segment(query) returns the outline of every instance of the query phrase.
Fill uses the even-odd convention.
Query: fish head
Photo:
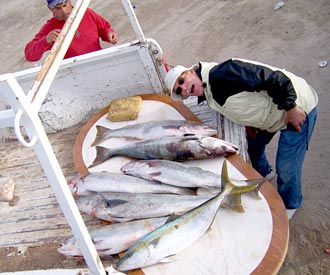
[[[108,206],[107,205],[103,197],[99,194],[91,194],[93,195],[84,196],[80,196],[76,199],[76,203],[80,211],[85,212],[83,213],[89,214],[93,216],[97,216],[98,215],[96,214]]]
[[[200,143],[202,147],[209,151],[211,155],[215,155],[220,154],[224,156],[230,155],[236,153],[238,149],[239,148],[235,145],[229,142],[225,141],[224,140],[212,137],[204,137],[200,138]]]
[[[88,174],[84,175],[77,175],[71,179],[67,182],[70,190],[73,196],[81,195],[85,195],[89,194],[88,192],[82,193],[81,186],[84,181],[85,178]]]
[[[157,173],[158,173],[158,166],[159,160],[134,160],[124,165],[121,169],[122,172],[129,175],[139,176],[143,175],[143,178],[149,180],[153,180],[153,176]]]
[[[154,263],[150,261],[151,256],[152,258],[154,254],[154,246],[148,246],[148,249],[146,243],[137,241],[136,243],[132,245],[118,261],[115,266],[117,270],[122,271],[126,271],[135,269],[153,264]]]
[[[127,163],[123,166],[122,166],[120,170],[124,173],[126,174],[130,174],[133,170],[134,171],[141,169],[145,164],[145,162],[144,161],[134,160],[132,161],[131,161]]]

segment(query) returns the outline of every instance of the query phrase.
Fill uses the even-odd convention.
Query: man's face
[[[184,97],[191,96],[200,96],[204,95],[203,83],[194,70],[190,70],[183,72],[177,79],[173,88],[173,91],[178,94]]]
[[[68,0],[66,1],[58,4],[52,9],[51,10],[54,16],[55,17],[60,20],[66,21],[69,16],[71,12],[73,7],[71,1],[72,0]]]

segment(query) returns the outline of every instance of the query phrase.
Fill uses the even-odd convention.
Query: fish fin
[[[233,185],[230,180],[228,172],[227,161],[225,158],[222,166],[221,177],[221,190],[223,190],[229,185],[233,186]]]
[[[91,145],[92,147],[97,145],[101,143],[102,141],[103,143],[103,137],[107,131],[108,132],[112,130],[100,125],[96,125],[96,129],[97,131],[96,136],[94,141]]]
[[[103,255],[98,255],[103,259],[104,259],[108,261],[112,261],[110,262],[114,263],[118,260],[116,259],[112,256],[107,254],[101,254]]]
[[[245,193],[250,192],[254,190],[259,188],[261,181],[263,184],[264,180],[263,179],[256,181],[257,180],[252,181],[248,184],[242,185],[238,185],[236,179],[236,183],[235,185],[235,180],[233,181],[229,178],[227,164],[227,160],[225,159],[222,167],[221,178],[221,190],[227,189],[229,188],[231,189],[230,193],[231,195]],[[236,198],[237,202],[238,204],[238,198],[237,200]]]
[[[183,140],[200,140],[200,138],[194,135],[195,136],[186,136],[181,139]]]
[[[129,203],[129,201],[120,199],[113,199],[109,200],[105,198],[104,199],[106,203],[109,208],[115,207],[119,205],[123,205],[124,204]]]
[[[117,260],[113,255],[112,257],[113,253],[109,251],[112,249],[107,249],[109,250],[99,250],[97,251],[100,258],[110,261],[111,263],[115,263]]]
[[[245,212],[245,211],[243,207],[241,198],[241,194],[234,194],[232,195],[228,195],[225,199],[222,205],[222,207],[224,207],[235,211],[241,213]]]
[[[177,260],[176,258],[176,254],[172,254],[174,255],[170,255],[164,258],[159,262],[163,263],[166,263],[173,262]]]
[[[157,167],[157,166],[159,162],[159,160],[155,160],[157,159],[153,160],[148,160],[146,163],[148,167]]]
[[[259,191],[259,188],[255,188],[257,189],[251,191],[247,193],[246,194],[250,197],[256,200],[262,200],[262,196],[261,198]]]
[[[111,157],[111,155],[108,156],[109,149],[106,148],[101,146],[96,146],[96,157],[93,162],[88,168],[91,168],[96,166],[100,164],[105,161]]]
[[[161,238],[160,236],[156,238],[151,241],[150,244],[154,246],[155,248],[157,246]]]
[[[156,177],[161,175],[161,172],[151,172],[153,173],[149,173],[149,174],[153,180],[157,180],[158,181],[157,179],[153,179]]]
[[[166,221],[165,224],[168,223],[172,222],[174,220],[180,216],[180,215],[173,214],[169,216]]]

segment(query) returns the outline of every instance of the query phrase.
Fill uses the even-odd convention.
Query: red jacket
[[[99,50],[101,49],[99,37],[104,41],[110,42],[107,33],[115,31],[111,27],[109,22],[92,10],[88,8],[86,11],[67,51],[64,58],[68,58],[87,53]],[[42,58],[43,53],[51,49],[54,43],[48,44],[46,38],[49,32],[55,29],[62,29],[66,21],[56,19],[54,16],[45,23],[45,24],[30,42],[25,46],[25,56],[26,60],[32,62],[37,61]]]

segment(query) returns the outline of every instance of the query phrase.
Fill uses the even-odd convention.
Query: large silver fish
[[[124,251],[138,239],[141,237],[154,230],[165,223],[168,217],[161,217],[157,218],[153,218],[131,221],[123,223],[116,223],[103,226],[90,232],[90,236],[97,251],[99,256],[102,258],[109,258],[110,255],[113,255]],[[83,256],[78,244],[77,240],[74,238],[70,238],[62,243],[62,246],[58,250],[60,253],[70,257],[81,257]]]
[[[208,171],[202,169],[198,167],[190,166],[186,164],[174,161],[164,160],[134,160],[122,166],[121,170],[124,174],[135,176],[144,179],[181,187],[190,187],[219,188],[218,193],[220,192],[221,184],[221,175]]]
[[[212,195],[218,194],[221,190],[221,175],[196,167],[174,161],[162,160],[134,160],[124,165],[120,170],[126,174],[146,179],[180,187],[197,188],[197,195]],[[231,178],[231,180],[235,185],[242,186],[256,185],[260,185],[267,180],[264,178],[245,180],[240,180]],[[255,194],[258,194],[257,188]]]
[[[181,251],[188,247],[205,233],[209,228],[213,221],[218,210],[226,196],[232,193],[246,192],[257,187],[258,186],[240,187],[236,187],[230,182],[227,171],[226,162],[225,160],[222,171],[222,178],[223,188],[222,192],[199,206],[165,224],[141,238],[128,249],[115,265],[118,270],[125,271],[148,266],[164,261],[165,262],[167,257],[171,257]]]
[[[180,195],[168,194],[143,194],[139,193],[135,194],[125,193],[96,193],[96,194],[85,196],[80,196],[76,198],[76,203],[80,211],[110,222],[125,222],[131,220],[155,217],[168,216],[173,214],[178,215],[184,213],[208,200],[211,196]]]
[[[114,156],[121,155],[139,159],[155,159],[178,160],[186,160],[199,159],[212,158],[234,154],[238,149],[235,145],[220,139],[212,137],[197,137],[165,137],[157,139],[151,139],[138,142],[111,149],[98,146],[96,148],[96,158],[90,167],[96,166]]]
[[[148,139],[160,138],[166,136],[189,136],[193,135],[204,136],[212,136],[217,134],[217,130],[215,128],[196,122],[184,120],[163,120],[159,121],[149,121],[149,122],[130,125],[116,129],[111,129],[98,125],[96,126],[97,130],[97,134],[92,146],[98,145],[108,139],[114,137],[123,137],[143,140]]]
[[[77,176],[68,181],[68,184],[73,195],[89,195],[95,192],[109,192],[132,193],[163,193],[172,194],[191,195],[197,193],[187,188],[182,188],[165,184],[162,184],[132,176],[107,172],[93,172],[82,176]]]

